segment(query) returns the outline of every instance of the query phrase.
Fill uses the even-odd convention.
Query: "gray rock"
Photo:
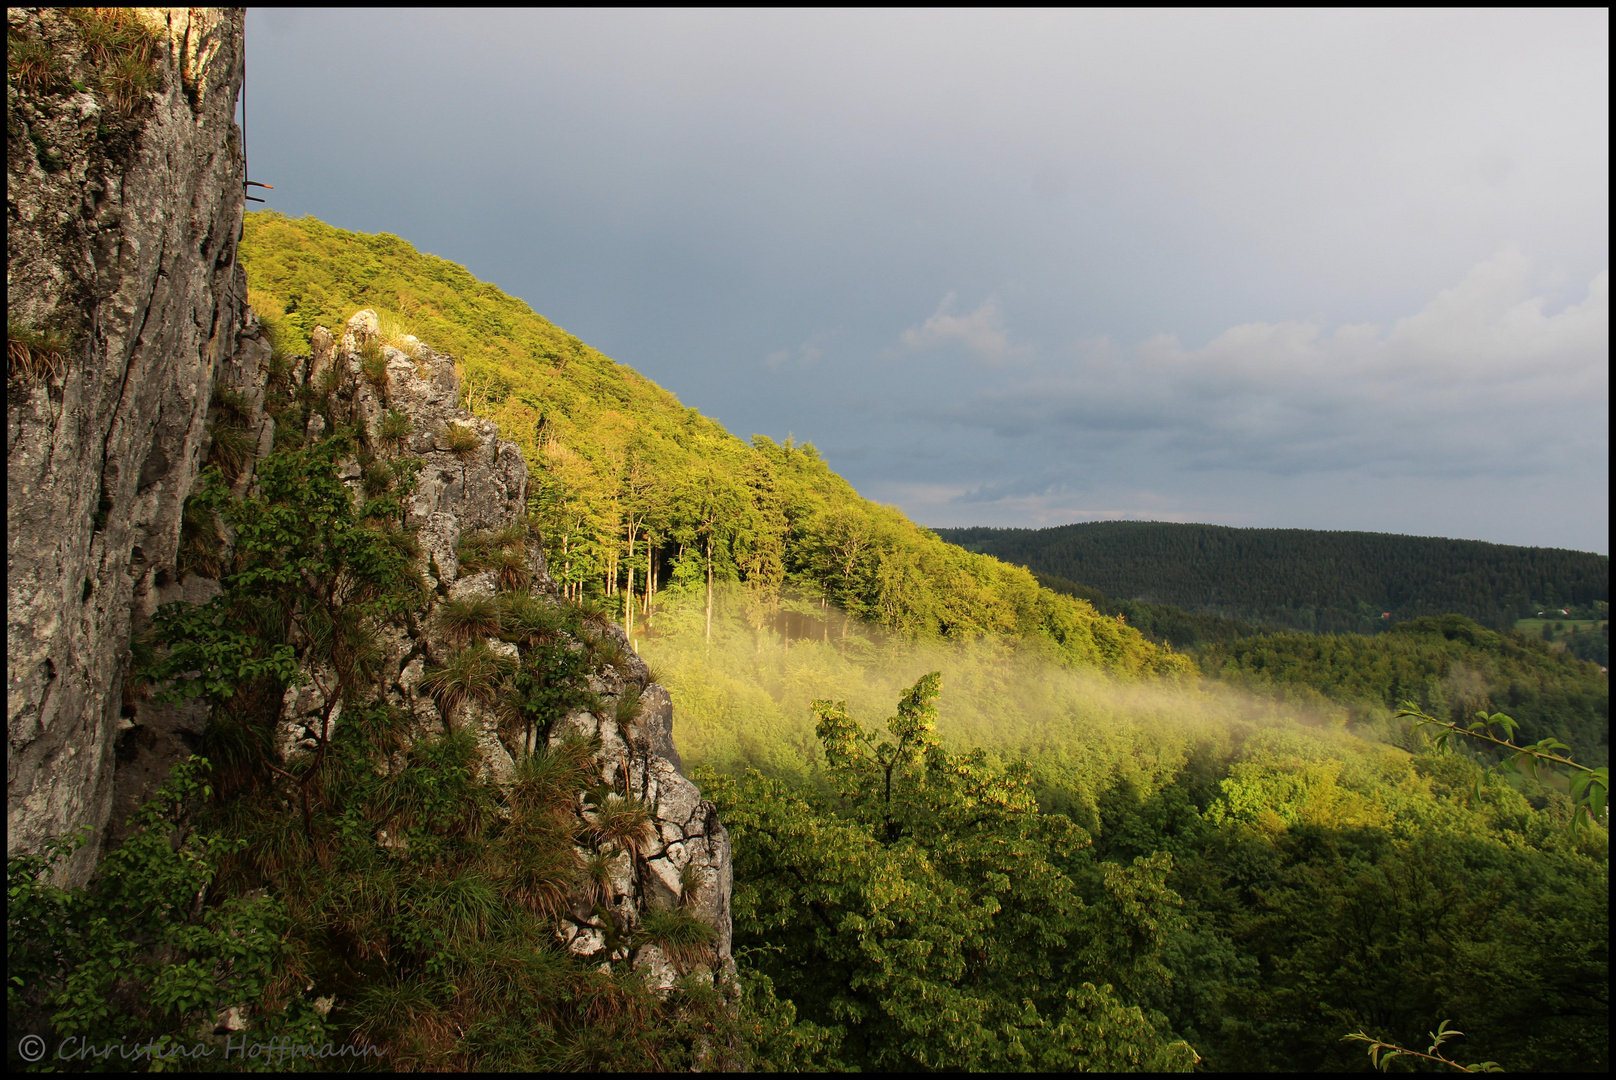
[[[240,137],[232,118],[242,74],[243,18],[240,9],[142,9],[159,34],[163,83],[133,120],[108,117],[92,95],[34,96],[8,82],[8,320],[69,331],[72,346],[61,370],[30,385],[9,384],[7,418],[8,607],[8,852],[36,849],[43,840],[87,824],[99,834],[113,805],[113,750],[137,597],[173,580],[182,504],[191,491],[207,441],[206,424],[213,385],[240,355],[240,384],[253,382],[258,353],[242,343],[259,335],[247,316],[245,280],[235,257],[244,201]],[[82,41],[60,8],[7,9],[10,25],[48,44],[71,69],[82,57]],[[85,881],[100,849],[98,840],[80,851],[60,876],[66,884]],[[98,123],[125,132],[117,138],[97,138]]]

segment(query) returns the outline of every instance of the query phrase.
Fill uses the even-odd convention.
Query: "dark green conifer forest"
[[[231,1005],[251,1009],[267,1030],[387,1048],[386,1068],[617,1070],[1361,1071],[1373,1067],[1359,1034],[1422,1052],[1445,1021],[1465,1033],[1442,1053],[1515,1071],[1608,1071],[1608,818],[1608,707],[1608,676],[1595,663],[1510,627],[1537,603],[1604,612],[1609,569],[1599,556],[1400,537],[1124,523],[1047,531],[929,530],[860,497],[809,444],[738,438],[463,269],[399,241],[266,213],[249,215],[241,252],[278,360],[308,352],[309,334],[371,306],[395,340],[414,334],[460,363],[464,404],[520,445],[532,471],[526,531],[468,538],[466,554],[494,559],[501,544],[539,544],[568,604],[542,619],[521,588],[504,589],[486,614],[492,636],[520,646],[519,712],[540,731],[588,692],[594,625],[615,621],[672,693],[677,747],[734,841],[735,996],[689,982],[660,998],[627,973],[600,974],[546,942],[571,845],[556,806],[582,783],[578,747],[531,754],[505,787],[477,774],[467,739],[411,739],[384,710],[359,710],[298,779],[304,803],[276,800],[250,705],[285,689],[275,621],[309,607],[287,565],[357,581],[354,609],[328,612],[335,631],[415,602],[394,571],[412,547],[390,511],[410,477],[361,505],[335,474],[341,441],[278,440],[257,494],[236,497],[214,482],[199,507],[251,540],[212,608],[167,612],[140,672],[152,689],[213,704],[201,762],[181,768],[89,890],[57,890],[43,872],[56,851],[10,861],[9,1026],[39,1021],[66,1035],[111,1022],[133,1035],[174,1039]],[[283,432],[300,432],[317,395],[279,386],[274,405]],[[674,915],[647,930],[677,949],[692,931]],[[396,819],[409,847],[380,847],[372,824]],[[292,990],[313,981],[332,999],[311,1012]],[[195,572],[219,576],[193,528]],[[364,765],[379,753],[398,762],[385,777]]]

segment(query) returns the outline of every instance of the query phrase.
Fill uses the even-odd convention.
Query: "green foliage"
[[[100,73],[100,87],[118,111],[126,116],[134,114],[149,92],[160,88],[162,81],[156,65],[160,43],[158,32],[146,23],[134,8],[70,8],[67,13],[78,29],[89,61]]]
[[[1463,1032],[1449,1028],[1449,1020],[1443,1020],[1436,1031],[1429,1033],[1432,1041],[1425,1053],[1411,1050],[1377,1039],[1358,1031],[1344,1037],[1344,1041],[1361,1041],[1369,1044],[1368,1055],[1373,1065],[1381,1071],[1389,1071],[1391,1061],[1398,1057],[1412,1057],[1435,1061],[1465,1072],[1500,1072],[1505,1071],[1495,1062],[1487,1061],[1471,1065],[1464,1065],[1438,1053],[1444,1043],[1454,1038],[1463,1036]]]
[[[215,1021],[227,1008],[242,1008],[258,1040],[288,1036],[299,1042],[320,1043],[327,1038],[325,1021],[286,976],[288,912],[276,898],[221,895],[214,887],[220,865],[244,844],[197,828],[195,816],[212,793],[204,781],[208,762],[194,758],[177,766],[157,796],[142,808],[124,845],[104,857],[90,888],[63,889],[48,882],[52,867],[83,843],[83,837],[49,842],[41,852],[8,857],[8,1027],[44,1034],[51,1048],[75,1038],[90,1044],[153,1042],[155,1054],[173,1054],[180,1044],[196,1045],[199,1030],[215,1054],[222,1049],[213,1035]]]
[[[1434,742],[1437,750],[1445,749],[1451,736],[1458,734],[1502,751],[1506,754],[1494,767],[1495,771],[1508,775],[1526,775],[1537,781],[1539,765],[1571,771],[1569,793],[1572,809],[1571,825],[1574,831],[1595,822],[1608,825],[1607,811],[1609,767],[1590,768],[1554,752],[1571,748],[1550,736],[1528,747],[1512,742],[1518,724],[1510,717],[1501,713],[1477,712],[1474,719],[1464,726],[1434,718],[1422,712],[1410,701],[1398,715],[1414,719],[1417,726],[1432,725],[1442,730]],[[1492,733],[1495,727],[1503,733],[1502,739]],[[1480,798],[1480,780],[1478,776],[1476,795]]]
[[[520,523],[497,530],[467,532],[461,539],[457,554],[462,570],[468,572],[491,570],[495,572],[497,586],[504,591],[525,590],[531,582],[528,553],[529,529]]]
[[[427,669],[420,684],[437,702],[446,722],[451,722],[463,706],[470,701],[491,702],[506,676],[511,673],[511,666],[506,659],[494,653],[485,641],[479,640],[459,651],[443,665]]]
[[[377,442],[384,447],[395,452],[399,450],[413,430],[413,425],[408,415],[394,408],[378,419],[375,426],[374,435]]]
[[[643,914],[641,934],[645,940],[659,947],[681,971],[697,963],[712,963],[716,933],[715,929],[683,906],[669,909],[652,908]]]
[[[462,599],[451,599],[440,604],[437,609],[437,616],[446,639],[453,643],[465,645],[489,637],[499,636],[502,631],[503,606],[493,597],[470,597]]]
[[[738,778],[703,773],[703,789],[719,805],[737,848],[736,936],[761,971],[811,1024],[841,1035],[838,1053],[850,1065],[866,1068],[1188,1069],[1196,1057],[1161,1022],[1120,998],[1078,946],[1096,927],[1075,878],[1087,838],[1063,816],[1040,814],[1024,769],[995,770],[984,754],[950,755],[934,740],[936,675],[911,686],[880,740],[835,704],[816,706],[834,798],[750,773]],[[1120,906],[1111,934],[1155,917],[1151,903]]]
[[[1069,525],[1040,530],[979,528],[938,530],[945,540],[1096,589],[1111,597],[1142,599],[1195,612],[1316,632],[1376,632],[1388,622],[1457,613],[1499,630],[1555,600],[1580,606],[1609,600],[1609,557],[1560,549],[1528,548],[1469,541],[1357,532],[1245,528],[1154,522],[1111,521]]]

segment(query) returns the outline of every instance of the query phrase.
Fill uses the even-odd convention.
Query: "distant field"
[[[1554,625],[1556,637],[1562,634],[1570,634],[1574,628],[1579,634],[1599,630],[1608,620],[1576,619],[1562,617],[1557,619],[1549,618],[1529,618],[1517,620],[1514,624],[1514,629],[1530,636],[1539,636],[1545,624]]]

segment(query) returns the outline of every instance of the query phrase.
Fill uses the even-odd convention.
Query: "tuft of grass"
[[[636,798],[609,793],[593,812],[593,818],[587,831],[596,844],[603,846],[610,845],[639,857],[652,838],[652,807]]]
[[[14,320],[8,320],[7,344],[8,360],[8,381],[27,387],[41,379],[54,380],[60,377],[66,368],[71,339],[67,334],[49,329],[36,330]]]
[[[211,441],[208,457],[209,463],[219,466],[228,481],[234,483],[256,454],[257,440],[246,428],[222,421],[208,426]]]
[[[550,641],[567,626],[565,614],[554,605],[530,594],[512,592],[501,595],[503,609],[501,620],[504,638],[522,646],[530,647]]]
[[[117,111],[126,116],[131,116],[136,112],[148,93],[161,87],[160,76],[151,62],[134,55],[126,55],[119,58],[102,79],[102,87]]]
[[[457,550],[462,567],[468,570],[495,570],[499,589],[505,591],[515,591],[527,588],[532,578],[527,564],[528,539],[526,526],[518,523],[497,530],[473,532],[463,537]]]
[[[512,807],[522,814],[554,815],[559,819],[571,819],[573,796],[590,777],[595,768],[594,749],[591,740],[574,731],[545,752],[525,756],[517,762],[516,776],[510,795]]]
[[[380,342],[373,338],[367,338],[360,347],[361,374],[368,384],[379,390],[384,389],[387,384],[387,361]]]
[[[242,427],[250,425],[253,419],[253,408],[251,400],[244,394],[226,387],[221,386],[215,388],[212,400],[213,407],[219,419],[223,422]]]
[[[693,904],[700,887],[701,881],[699,869],[694,862],[688,862],[680,869],[678,877],[680,890],[680,906],[688,906]]]
[[[341,375],[336,366],[332,365],[324,370],[312,385],[312,392],[317,400],[326,400],[336,391],[340,383]]]
[[[490,702],[510,668],[508,661],[494,653],[484,641],[477,641],[458,653],[445,665],[427,670],[420,684],[436,701],[447,724],[465,702],[472,700]]]
[[[587,902],[594,905],[603,905],[609,903],[611,898],[611,864],[614,856],[609,852],[595,852],[586,856],[578,879]]]
[[[161,76],[156,64],[159,44],[158,32],[145,23],[135,9],[111,7],[68,8],[68,16],[75,24],[85,47],[86,56],[101,72],[100,86],[117,110],[125,116],[133,115],[148,93],[161,87]]]
[[[378,444],[390,450],[396,451],[402,448],[404,442],[413,431],[413,425],[408,415],[398,410],[390,410],[376,421],[374,436]]]
[[[640,936],[645,940],[660,947],[673,963],[682,970],[694,963],[708,959],[716,939],[716,931],[686,907],[647,910],[643,915]]]
[[[384,312],[378,314],[379,326],[378,336],[381,343],[396,349],[413,359],[424,349],[413,326],[400,317]]]
[[[626,683],[617,700],[614,712],[614,718],[620,725],[634,722],[638,718],[641,705],[641,689],[633,683]]]
[[[453,456],[463,464],[475,461],[482,445],[482,440],[474,430],[467,426],[452,422],[446,424],[442,439],[441,449]]]
[[[363,489],[368,498],[377,498],[393,489],[395,481],[393,471],[383,462],[373,459],[363,465],[362,476]]]
[[[602,627],[615,624],[616,606],[606,598],[586,595],[575,600],[563,602],[563,606],[573,617],[573,621],[582,624],[591,624]]]
[[[480,597],[445,601],[438,606],[438,618],[446,638],[455,644],[468,644],[489,637],[498,637],[502,632],[502,606],[496,598]]]
[[[65,67],[58,53],[45,44],[15,29],[8,27],[8,78],[23,92],[35,95],[53,92],[64,87],[67,83]]]
[[[182,579],[192,572],[202,577],[218,579],[223,573],[224,536],[216,514],[204,506],[194,496],[187,499],[182,512],[180,540],[176,556],[176,573]]]
[[[614,669],[624,674],[629,665],[630,655],[626,647],[619,639],[602,628],[599,632],[584,631],[581,636],[585,646],[597,663]]]

